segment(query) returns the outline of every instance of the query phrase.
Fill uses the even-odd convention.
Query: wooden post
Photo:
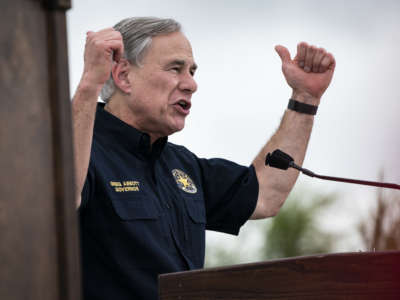
[[[0,6],[2,16],[0,31],[0,86],[1,94],[0,125],[0,299],[67,300],[81,299],[77,216],[75,208],[70,101],[69,90],[65,11],[70,7],[70,1],[2,0]]]

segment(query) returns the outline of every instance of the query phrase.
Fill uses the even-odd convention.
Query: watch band
[[[315,115],[317,112],[318,106],[316,106],[300,102],[297,101],[293,99],[290,99],[287,108],[294,111],[301,113],[312,115]]]

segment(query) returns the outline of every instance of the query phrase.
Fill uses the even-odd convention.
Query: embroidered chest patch
[[[127,180],[125,181],[110,181],[109,183],[112,188],[117,192],[139,192],[140,190],[140,182],[138,181]]]
[[[173,171],[172,169],[172,174],[174,177],[179,188],[188,193],[194,194],[197,192],[197,188],[192,180],[187,174],[182,171],[178,169],[174,169]]]

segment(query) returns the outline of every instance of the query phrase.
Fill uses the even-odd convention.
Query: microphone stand
[[[311,177],[315,177],[320,179],[334,181],[365,185],[379,187],[395,189],[400,190],[400,185],[392,183],[388,183],[362,180],[337,177],[327,176],[317,174],[307,169],[301,167],[295,164],[293,158],[289,156],[289,155],[278,149],[272,153],[268,153],[266,158],[265,165],[269,165],[273,167],[285,170],[290,167],[298,170],[304,174]]]

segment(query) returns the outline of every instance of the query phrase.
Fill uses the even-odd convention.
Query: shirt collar
[[[150,144],[150,136],[146,133],[140,131],[128,124],[118,118],[104,109],[105,103],[98,103],[96,113],[96,119],[94,129],[94,134],[98,136],[109,146],[118,148],[122,147],[131,152],[138,153],[147,158],[151,158],[155,159],[160,156],[167,142],[168,137],[160,138],[154,142],[152,148]]]

